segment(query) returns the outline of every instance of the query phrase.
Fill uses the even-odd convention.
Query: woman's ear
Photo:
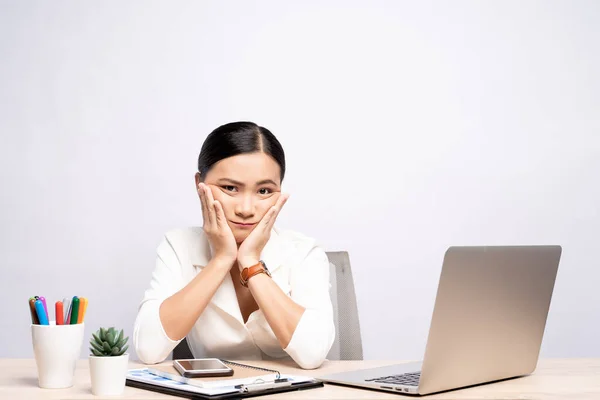
[[[195,179],[196,189],[198,189],[198,184],[202,182],[200,173],[198,171],[195,175]]]

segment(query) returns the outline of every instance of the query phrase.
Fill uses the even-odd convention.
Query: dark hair
[[[212,131],[205,140],[202,146],[198,159],[198,170],[203,180],[212,166],[220,160],[240,154],[262,152],[272,157],[279,165],[281,170],[280,175],[282,182],[285,174],[285,157],[283,149],[280,143],[274,135],[267,129],[252,122],[233,122],[221,126]]]

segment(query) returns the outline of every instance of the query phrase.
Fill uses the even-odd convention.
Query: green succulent
[[[123,355],[128,348],[127,342],[129,338],[127,337],[123,338],[124,333],[123,330],[118,331],[113,327],[107,328],[101,328],[91,335],[94,337],[90,340],[90,350],[92,355],[101,357],[112,356],[118,356]]]

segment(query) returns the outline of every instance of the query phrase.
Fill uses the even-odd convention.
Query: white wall
[[[33,294],[45,295],[52,302],[65,296],[89,296],[86,338],[101,325],[116,325],[131,333],[136,310],[154,266],[155,248],[166,229],[202,223],[193,181],[197,155],[205,135],[221,123],[248,118],[271,129],[284,143],[290,168],[284,185],[292,195],[278,224],[319,238],[328,250],[350,250],[362,325],[365,359],[417,359],[424,349],[443,253],[452,244],[562,244],[564,249],[542,351],[543,356],[600,356],[599,188],[600,154],[600,3],[593,1],[338,2],[157,2],[3,1],[0,5],[0,75],[1,277],[0,357],[32,357],[27,300]]]

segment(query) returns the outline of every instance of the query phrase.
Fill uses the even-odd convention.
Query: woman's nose
[[[254,202],[251,196],[240,196],[239,201],[236,205],[235,213],[240,217],[247,219],[252,217],[254,214]]]

